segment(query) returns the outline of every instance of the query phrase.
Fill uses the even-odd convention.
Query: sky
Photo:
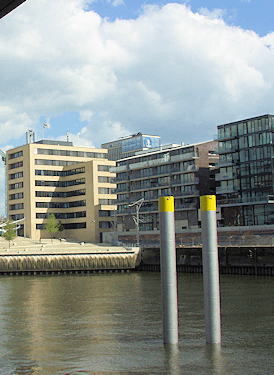
[[[183,142],[187,144],[213,139],[217,131],[217,125],[246,118],[274,112],[274,21],[274,0],[222,0],[194,0],[173,2],[153,0],[88,0],[28,0],[0,21],[0,149],[4,151],[25,144],[27,129],[37,132],[37,138],[66,140],[66,131],[74,145],[100,147],[102,143],[115,140],[121,137],[139,132],[161,136],[162,144]],[[4,206],[4,165],[0,161],[0,214]],[[50,124],[50,129],[43,129],[43,123]]]

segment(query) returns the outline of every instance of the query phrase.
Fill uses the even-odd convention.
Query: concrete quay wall
[[[258,275],[267,275],[274,276],[274,246],[218,246],[219,258],[219,266],[220,274],[235,274]],[[194,273],[202,273],[203,269],[202,264],[202,246],[197,247],[177,247],[176,254],[177,272]],[[141,255],[140,270],[160,272],[160,250],[158,247],[152,248],[147,247],[141,250]]]
[[[36,242],[26,239],[17,239],[9,246],[8,242],[0,241],[0,274],[25,274],[48,273],[85,272],[120,271],[134,269],[138,264],[139,247],[122,247],[106,246],[80,242],[78,243],[57,240],[51,241]]]

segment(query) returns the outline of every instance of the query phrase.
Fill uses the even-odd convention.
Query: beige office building
[[[99,243],[102,239],[102,233],[113,230],[113,219],[111,215],[116,208],[115,182],[115,173],[109,172],[109,168],[116,163],[108,160],[108,151],[103,149],[80,147],[74,147],[72,142],[50,141],[44,140],[27,144],[8,151],[6,156],[7,172],[7,215],[9,219],[18,220],[25,218],[20,234],[35,240],[51,236],[45,229],[45,225],[50,214],[54,214],[57,220],[62,224],[63,230],[54,236],[81,241],[85,241]]]

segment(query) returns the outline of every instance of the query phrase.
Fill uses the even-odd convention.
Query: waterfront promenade
[[[125,270],[135,268],[138,261],[139,248],[87,243],[56,239],[44,239],[40,241],[35,241],[25,238],[18,237],[10,243],[1,237],[0,240],[0,274],[8,273],[67,272],[113,270]]]

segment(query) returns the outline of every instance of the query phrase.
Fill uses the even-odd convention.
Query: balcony
[[[122,193],[120,192],[127,193],[129,191],[129,187],[124,187],[118,186],[115,191],[117,192],[115,193]]]
[[[199,178],[197,177],[188,181],[183,181],[180,179],[178,179],[171,181],[171,186],[176,186],[180,185],[182,186],[184,185],[199,184]]]
[[[228,130],[228,131],[225,132],[227,133],[220,135],[222,134],[218,134],[214,135],[214,139],[218,141],[233,139],[237,137],[237,134],[233,132]]]
[[[222,194],[231,193],[235,192],[239,190],[239,187],[235,186],[227,186],[225,187],[216,187],[216,194]]]
[[[235,152],[240,148],[238,146],[228,147],[221,147],[220,145],[218,152],[220,154],[222,154]]]
[[[224,160],[218,160],[220,161],[216,163],[215,166],[218,167],[231,166],[236,164],[238,162],[231,159],[226,159]]]
[[[215,175],[215,181],[228,180],[237,178],[237,177],[236,173],[230,172],[226,172],[228,173],[219,173]]]
[[[167,154],[163,157],[158,159],[149,160],[137,163],[134,163],[129,165],[129,169],[132,170],[141,169],[150,167],[155,166],[161,165],[170,161],[170,157],[169,154]]]
[[[193,196],[199,196],[200,194],[201,193],[197,190],[192,190],[190,191],[184,191],[172,192],[171,195],[175,197],[184,197],[188,196],[186,197]]]
[[[110,167],[110,170],[109,171],[113,173],[117,173],[126,172],[128,169],[128,165],[125,165],[121,166],[116,166]]]
[[[115,183],[127,181],[129,180],[129,175],[122,177],[124,176],[117,175],[116,180],[115,178]]]
[[[197,158],[198,156],[198,154],[194,152],[192,152],[190,153],[181,154],[177,155],[171,156],[171,162],[178,162],[188,160],[192,160],[193,158]]]
[[[197,207],[198,206],[194,203],[192,203],[180,204],[181,205],[176,204],[176,200],[175,202],[175,208],[174,208],[175,210],[190,209],[196,209]]]
[[[218,206],[222,206],[241,205],[261,204],[272,204],[274,203],[273,196],[269,196],[268,194],[268,196],[248,197],[236,198],[230,199],[226,199],[218,200],[217,205]]]

